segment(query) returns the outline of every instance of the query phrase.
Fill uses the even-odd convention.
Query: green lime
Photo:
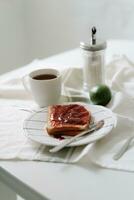
[[[90,94],[90,98],[93,104],[99,105],[103,105],[103,106],[107,105],[110,100],[111,100],[112,96],[112,94],[110,88],[106,85],[98,85],[94,87],[92,89],[91,87]]]

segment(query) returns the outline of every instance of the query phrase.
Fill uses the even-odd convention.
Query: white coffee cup
[[[42,69],[36,70],[32,72],[24,77],[23,78],[23,84],[26,90],[28,90],[32,95],[37,104],[41,107],[43,107],[54,104],[58,103],[61,95],[61,76],[58,70],[50,68],[46,69]],[[42,76],[46,76],[44,78],[44,80]]]

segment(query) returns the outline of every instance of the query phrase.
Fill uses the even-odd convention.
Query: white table
[[[80,162],[76,164],[65,164],[55,163],[23,161],[0,161],[0,181],[8,185],[14,192],[19,194],[24,198],[30,200],[38,200],[45,199],[62,200],[75,199],[80,200],[85,199],[98,200],[102,199],[105,200],[114,200],[118,199],[125,200],[127,199],[132,200],[134,199],[134,173],[129,173],[125,172],[102,169],[94,164],[90,163],[90,155],[86,155]],[[80,66],[82,62],[79,49],[77,49],[55,56],[51,57],[40,62],[46,65],[55,66],[55,65],[60,67],[65,66]],[[109,41],[108,46],[107,55],[107,63],[110,59],[113,54],[126,54],[134,62],[134,41],[123,41]]]

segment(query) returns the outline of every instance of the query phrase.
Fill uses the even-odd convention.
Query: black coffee
[[[47,80],[56,78],[58,76],[51,74],[39,74],[41,75],[34,76],[33,79],[40,80]]]

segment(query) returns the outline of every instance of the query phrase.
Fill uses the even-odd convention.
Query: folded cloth
[[[113,129],[111,133],[104,138],[92,145],[92,147],[90,150],[90,159],[95,163],[102,167],[120,170],[130,171],[134,171],[134,143],[132,142],[128,150],[120,159],[115,161],[113,157],[119,150],[127,139],[132,135],[134,135],[134,64],[128,60],[124,55],[123,57],[119,58],[117,58],[107,66],[107,75],[108,79],[106,80],[112,80],[110,84],[111,84],[111,88],[115,91],[113,97],[112,101],[109,103],[108,107],[115,113],[116,113],[118,121],[117,122],[117,128]]]
[[[36,105],[29,94],[24,90],[21,79],[25,74],[26,70],[28,72],[34,69],[38,66],[40,66],[40,62],[36,61],[34,62],[26,68],[21,69],[8,74],[0,78],[0,107],[1,111],[0,122],[0,159],[8,159],[31,160],[37,160],[55,162],[60,162],[71,163],[79,161],[83,156],[89,152],[91,160],[95,163],[103,167],[126,170],[134,171],[133,163],[134,159],[132,156],[134,150],[132,146],[129,150],[120,160],[116,161],[113,160],[113,156],[117,151],[125,140],[131,135],[134,134],[134,129],[133,125],[134,113],[134,65],[124,56],[120,57],[116,57],[106,68],[107,82],[113,90],[113,97],[111,101],[107,106],[116,113],[118,120],[117,127],[107,136],[91,146],[90,144],[84,146],[67,148],[55,154],[50,154],[49,149],[50,147],[36,143],[27,139],[24,135],[22,127],[24,119],[27,117],[29,111],[36,109]],[[63,85],[63,89],[62,94],[68,98],[63,99],[69,101],[79,100],[83,101],[88,102],[88,94],[85,99],[85,95],[82,89],[82,68],[70,68],[66,70],[62,70]]]

